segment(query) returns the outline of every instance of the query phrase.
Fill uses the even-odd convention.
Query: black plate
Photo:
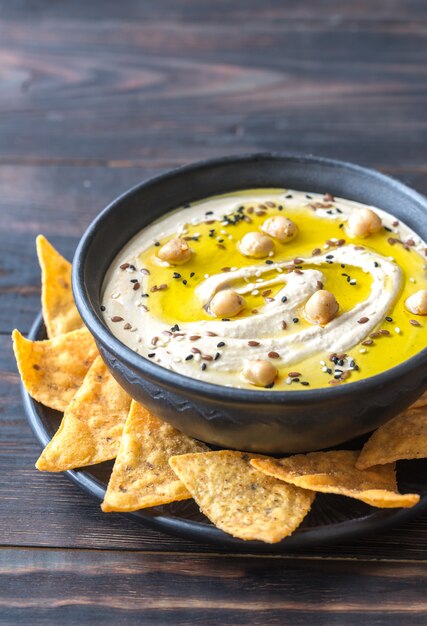
[[[144,525],[191,540],[228,547],[234,551],[243,551],[253,553],[279,553],[353,539],[400,524],[416,516],[427,509],[427,458],[426,460],[404,461],[398,463],[398,482],[401,492],[416,492],[421,494],[421,500],[417,506],[407,509],[376,509],[356,500],[340,496],[321,494],[317,494],[313,507],[303,523],[293,535],[276,544],[271,545],[256,541],[243,541],[232,537],[213,526],[200,512],[194,501],[189,500],[127,514],[126,516]],[[44,447],[51,439],[59,425],[62,414],[46,407],[32,399],[21,386],[24,406],[30,425],[40,444]],[[78,470],[66,471],[65,475],[82,489],[98,500],[102,502],[113,464],[112,461]],[[41,314],[39,315],[32,326],[29,336],[33,341],[47,338]],[[358,449],[363,442],[360,438],[342,447]]]

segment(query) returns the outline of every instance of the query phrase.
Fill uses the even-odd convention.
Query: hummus
[[[104,320],[114,335],[133,350],[166,368],[197,379],[234,387],[253,387],[241,377],[245,363],[257,360],[271,361],[278,371],[272,389],[290,390],[337,385],[374,375],[406,360],[427,346],[427,317],[416,316],[405,308],[405,300],[418,290],[427,289],[426,244],[409,228],[384,211],[370,207],[383,222],[380,230],[364,238],[350,235],[346,224],[349,217],[364,207],[352,201],[293,190],[258,189],[219,196],[179,208],[142,230],[127,244],[114,261],[105,278],[102,299]],[[296,234],[289,242],[272,238],[275,248],[264,258],[252,258],[241,253],[240,242],[246,233],[261,232],[266,219],[280,215],[290,218],[297,228]],[[339,305],[338,314],[324,326],[310,322],[304,311],[305,303],[321,288],[333,293]],[[244,299],[244,307],[234,318],[213,317],[209,305],[215,295],[224,290],[232,290]],[[182,265],[169,264],[158,255],[163,245],[177,236],[186,241],[192,254]]]

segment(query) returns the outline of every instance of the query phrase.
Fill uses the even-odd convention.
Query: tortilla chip
[[[71,275],[72,267],[70,263],[57,252],[44,236],[39,235],[36,240],[37,253],[42,275],[42,309],[44,322],[47,330],[48,337],[52,338],[83,327],[84,325],[75,305],[71,287]]]
[[[171,456],[191,452],[202,452],[208,449],[205,445],[187,436],[152,414],[133,400],[125,426],[119,452],[109,482],[104,501],[101,506],[104,512],[119,511],[133,511],[190,498],[190,494],[169,466],[168,461]]]
[[[375,431],[364,446],[356,463],[356,468],[363,469],[376,465],[381,465],[403,459],[427,458],[427,407],[410,409],[386,423]]]
[[[37,469],[44,471],[57,472],[99,463],[115,458],[118,452],[124,425],[130,408],[131,398],[118,384],[109,372],[102,359],[98,356],[89,370],[81,386],[67,408],[58,431],[43,451],[36,464]]]
[[[44,341],[32,341],[25,338],[15,329],[12,334],[14,351],[19,371],[24,385],[29,394],[36,400],[49,407],[63,412],[80,386],[89,368],[98,354],[94,339],[86,328],[78,330]]]
[[[417,399],[417,401],[409,408],[414,409],[423,407],[427,407],[427,392],[426,392],[421,396]]]
[[[385,465],[362,471],[356,469],[355,465],[359,451],[336,450],[327,452],[314,452],[305,455],[301,454],[282,459],[265,458],[253,459],[250,464],[268,475],[306,489],[326,493],[331,493],[346,496],[360,500],[372,506],[383,508],[410,507],[416,504],[419,500],[419,494],[400,494],[397,489],[394,464]]]
[[[186,486],[204,514],[220,529],[243,540],[258,540],[270,543],[276,543],[293,532],[300,524],[310,509],[315,496],[314,492],[301,489],[267,476],[250,466],[250,455],[240,452],[223,450],[198,454],[189,454],[172,457],[169,462],[174,471]]]

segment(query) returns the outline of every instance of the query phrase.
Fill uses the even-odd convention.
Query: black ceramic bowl
[[[78,309],[85,323],[95,338],[102,356],[114,376],[130,395],[182,431],[196,438],[221,447],[269,453],[300,452],[326,448],[338,444],[374,429],[411,404],[427,387],[427,349],[398,366],[379,375],[338,387],[288,392],[231,388],[198,381],[166,369],[135,353],[114,337],[104,323],[100,311],[100,293],[105,273],[116,255],[132,236],[155,219],[182,204],[222,193],[249,188],[285,187],[334,195],[377,206],[400,218],[427,241],[427,200],[401,183],[374,171],[347,163],[320,158],[270,154],[256,154],[245,156],[230,157],[189,165],[138,185],[115,200],[93,221],[80,241],[74,260],[73,275],[73,288]]]

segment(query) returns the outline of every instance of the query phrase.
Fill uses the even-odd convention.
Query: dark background
[[[9,335],[14,326],[26,333],[39,309],[39,275],[33,239],[41,231],[70,259],[83,230],[104,205],[128,187],[152,175],[190,161],[234,153],[271,150],[295,151],[351,160],[396,176],[427,193],[427,3],[423,0],[153,0],[0,0],[0,601],[0,624],[43,624],[217,624],[415,625],[427,623],[427,517],[422,517],[403,527],[350,544],[281,557],[259,557],[215,553],[215,549],[168,537],[139,526],[120,516],[101,514],[99,506],[60,475],[40,474],[33,468],[39,449],[23,415]]]

